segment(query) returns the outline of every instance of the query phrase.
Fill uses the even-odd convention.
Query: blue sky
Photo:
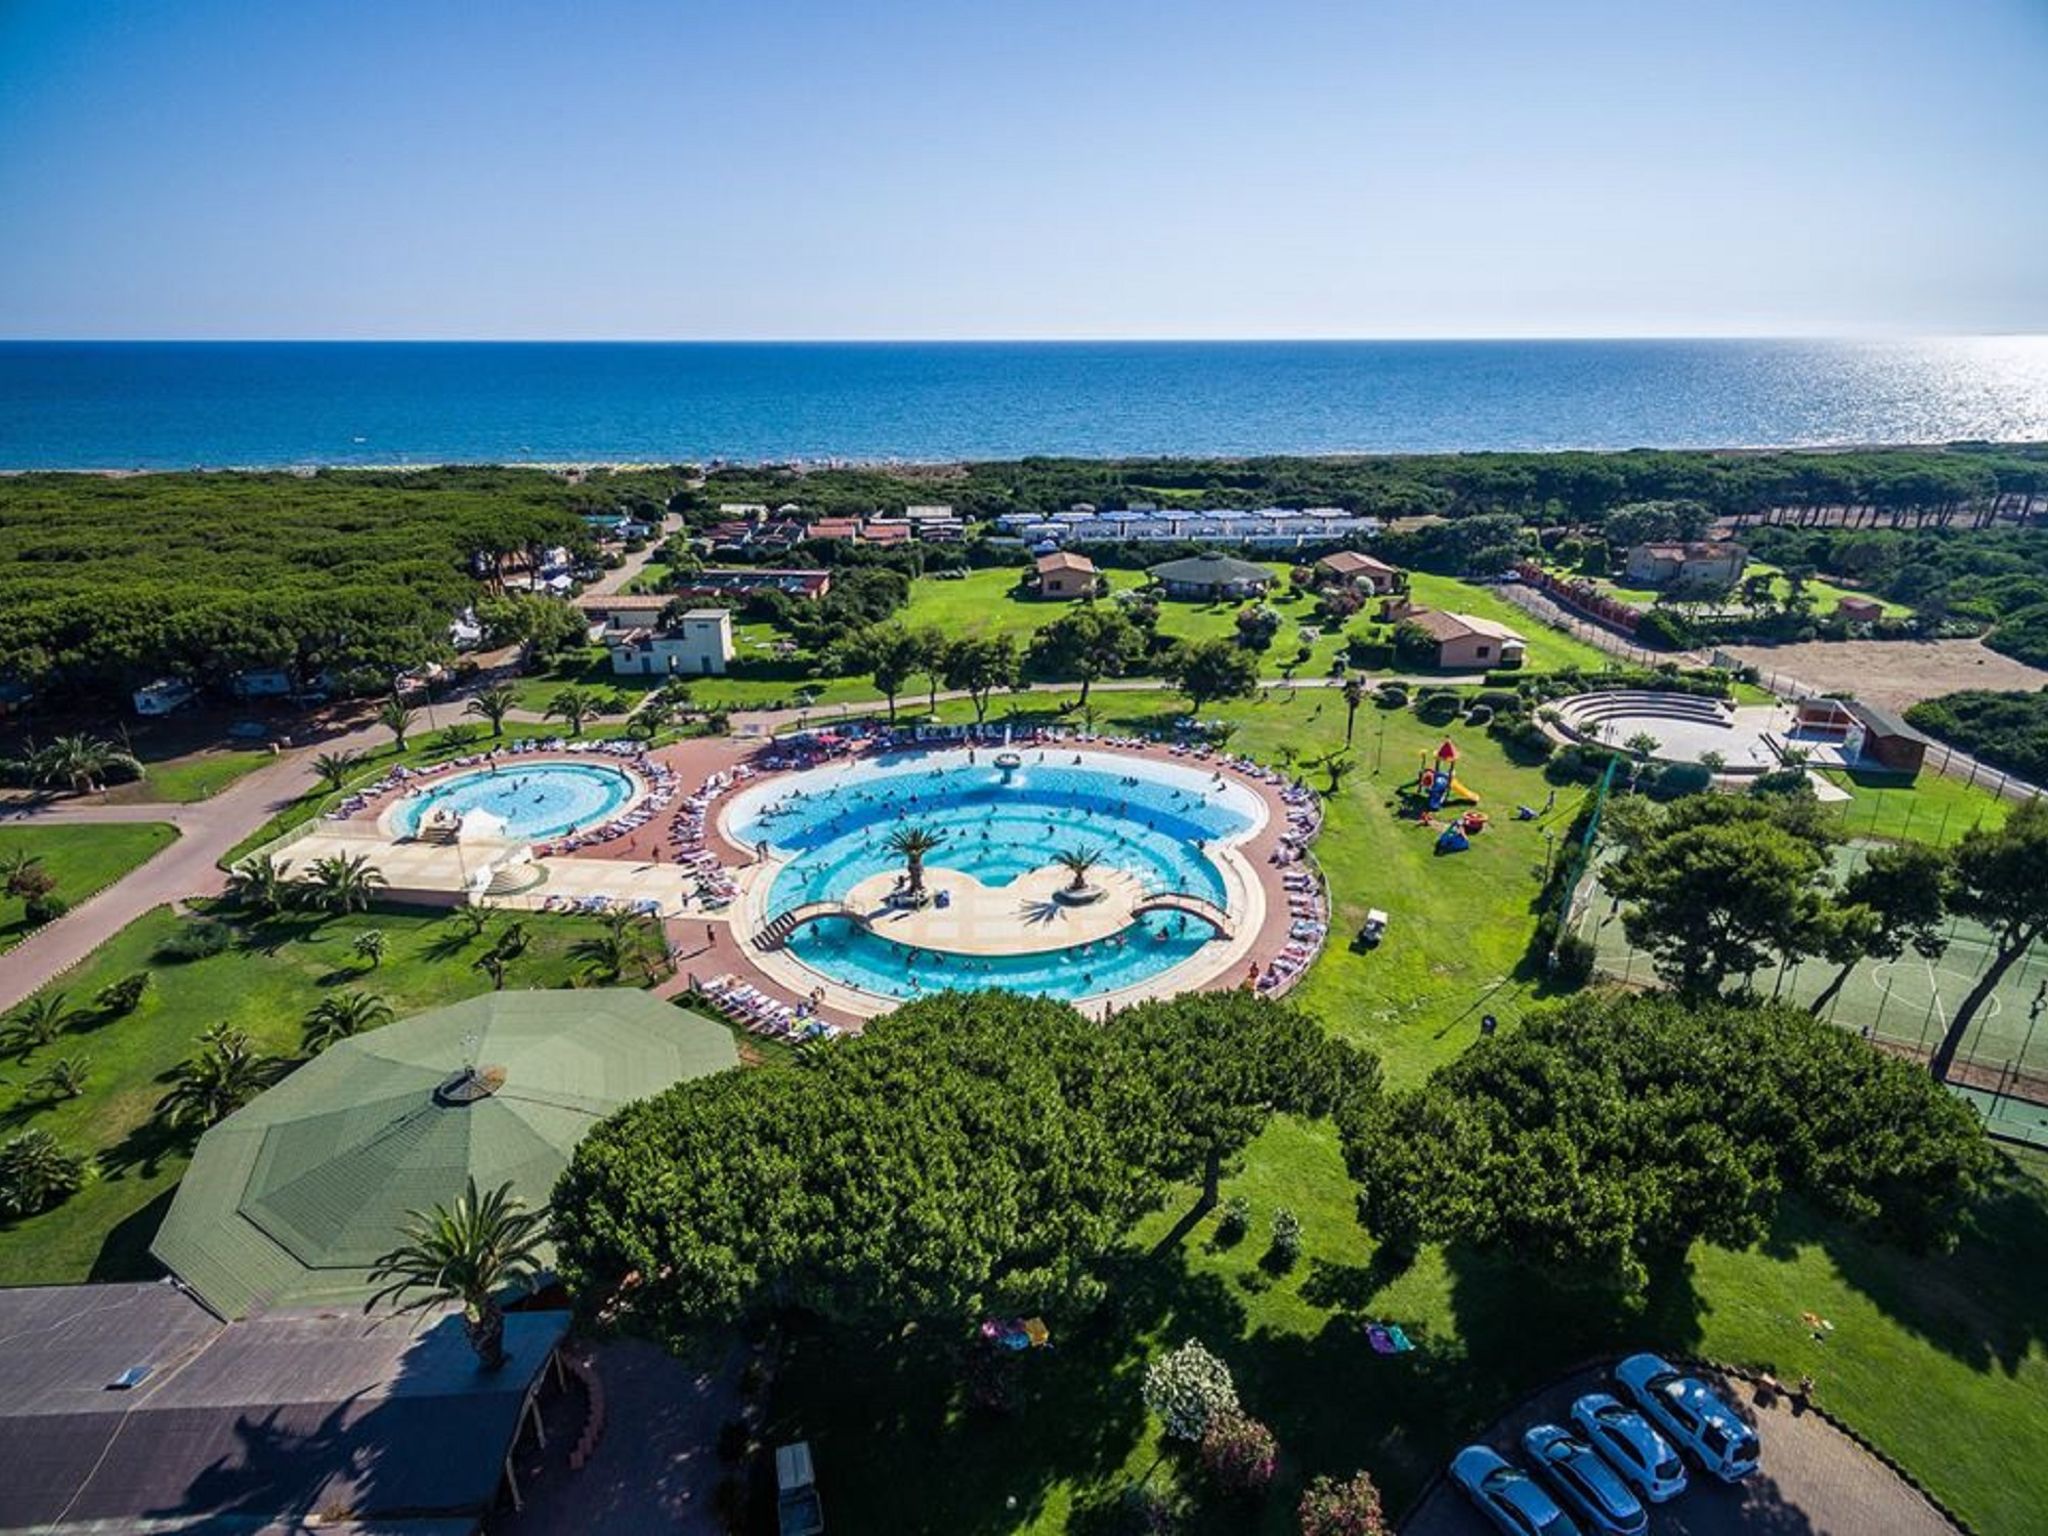
[[[0,337],[1055,337],[1664,335],[2048,330],[2048,5],[2041,0],[1399,0],[1044,0],[995,6],[971,0],[478,0],[0,0]]]

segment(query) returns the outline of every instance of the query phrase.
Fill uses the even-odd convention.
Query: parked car
[[[1757,1469],[1761,1446],[1754,1431],[1721,1395],[1698,1377],[1681,1372],[1656,1355],[1644,1353],[1626,1358],[1616,1369],[1617,1378],[1657,1427],[1684,1449],[1690,1451],[1706,1471],[1726,1482],[1739,1482]]]
[[[1605,1393],[1590,1393],[1579,1398],[1572,1406],[1571,1419],[1594,1448],[1628,1481],[1641,1497],[1652,1503],[1663,1503],[1683,1492],[1687,1485],[1685,1466],[1675,1450],[1638,1410]]]
[[[779,1446],[775,1453],[777,1488],[777,1536],[822,1536],[825,1526],[821,1503],[816,1486],[811,1449],[807,1440]]]
[[[1480,1511],[1506,1536],[1580,1536],[1579,1528],[1533,1479],[1488,1447],[1474,1444],[1462,1449],[1451,1462],[1451,1477]]]
[[[1582,1517],[1583,1524],[1598,1536],[1639,1536],[1648,1529],[1648,1514],[1640,1500],[1614,1469],[1594,1451],[1590,1444],[1559,1425],[1543,1424],[1529,1429],[1523,1437],[1523,1449],[1540,1476],[1558,1496],[1559,1502]]]
[[[1379,944],[1384,937],[1389,921],[1388,916],[1383,910],[1375,908],[1369,910],[1358,937],[1362,943],[1369,946]]]

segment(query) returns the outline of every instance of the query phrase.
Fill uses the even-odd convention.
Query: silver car
[[[1558,1425],[1541,1424],[1525,1432],[1522,1443],[1527,1458],[1562,1503],[1580,1516],[1583,1524],[1598,1536],[1639,1536],[1648,1529],[1647,1511],[1625,1481],[1589,1444]]]
[[[1683,1492],[1688,1484],[1684,1464],[1674,1449],[1638,1410],[1626,1405],[1607,1393],[1593,1393],[1580,1397],[1571,1408],[1571,1420],[1602,1457],[1626,1479],[1642,1498],[1652,1503],[1664,1503]]]

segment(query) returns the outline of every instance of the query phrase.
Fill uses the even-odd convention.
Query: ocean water
[[[0,469],[764,459],[934,460],[1028,455],[1175,455],[1742,446],[2048,439],[2048,336],[1910,341],[1698,341],[1090,343],[0,343]]]

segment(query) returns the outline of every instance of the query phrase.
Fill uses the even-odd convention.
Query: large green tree
[[[1079,704],[1086,706],[1093,682],[1101,678],[1124,676],[1144,653],[1145,635],[1117,605],[1088,602],[1074,608],[1037,632],[1032,641],[1028,660],[1036,673],[1049,678],[1080,680]]]
[[[592,1303],[615,1296],[664,1331],[790,1305],[866,1327],[918,1319],[958,1324],[985,1307],[1072,1311],[1101,1297],[1101,1267],[1136,1217],[1159,1200],[1169,1179],[1197,1176],[1211,1155],[1226,1156],[1282,1105],[1322,1106],[1317,1085],[1340,1081],[1319,1034],[1269,1004],[1190,997],[1178,1011],[1145,1014],[1133,1030],[1093,1022],[1061,1003],[1000,993],[947,994],[907,1005],[793,1072],[731,1072],[685,1084],[617,1113],[582,1142],[554,1197],[564,1277]],[[1226,1059],[1184,1084],[1207,1036]]]
[[[977,724],[984,723],[990,697],[996,689],[1012,687],[1018,681],[1020,660],[1014,639],[1008,635],[991,638],[970,636],[953,642],[946,649],[942,676],[947,687],[966,691],[974,706]]]
[[[1738,1248],[1761,1241],[1787,1191],[1921,1246],[1949,1241],[1995,1161],[1974,1112],[1908,1064],[1796,1009],[1688,1002],[1672,995],[1585,996],[1480,1043],[1410,1093],[1346,1103],[1343,1129],[1348,1164],[1361,1187],[1360,1216],[1375,1233],[1401,1244],[1459,1239],[1532,1264],[1562,1283],[1632,1294],[1674,1268],[1699,1238]]]
[[[1623,925],[1631,943],[1651,954],[1659,975],[1688,996],[1717,995],[1731,979],[1746,978],[1773,958],[1795,959],[1818,948],[1824,938],[1825,884],[1831,831],[1804,796],[1698,796],[1676,802],[1657,813],[1617,819],[1625,850],[1601,877],[1608,890],[1623,903]]]
[[[2037,798],[2018,807],[2000,829],[1974,831],[1956,847],[1950,905],[1958,912],[1983,924],[1991,932],[1993,948],[1977,979],[1950,1020],[1930,1065],[1934,1078],[1945,1081],[1975,1018],[2015,964],[2048,933],[2048,804]]]
[[[1177,690],[1189,700],[1191,712],[1196,715],[1209,703],[1251,696],[1258,688],[1257,662],[1253,655],[1229,639],[1213,639],[1179,647],[1168,657],[1167,676]]]
[[[886,699],[891,723],[895,721],[897,699],[903,688],[920,669],[924,661],[924,643],[917,635],[897,624],[876,625],[861,632],[849,642],[842,662],[846,671],[866,674]]]
[[[1947,941],[1944,931],[1951,863],[1944,851],[1919,843],[1873,847],[1863,864],[1848,877],[1823,920],[1820,951],[1839,968],[1811,1005],[1811,1013],[1822,1015],[1858,965],[1869,959],[1896,960],[1910,949],[1929,961],[1944,953]]]

